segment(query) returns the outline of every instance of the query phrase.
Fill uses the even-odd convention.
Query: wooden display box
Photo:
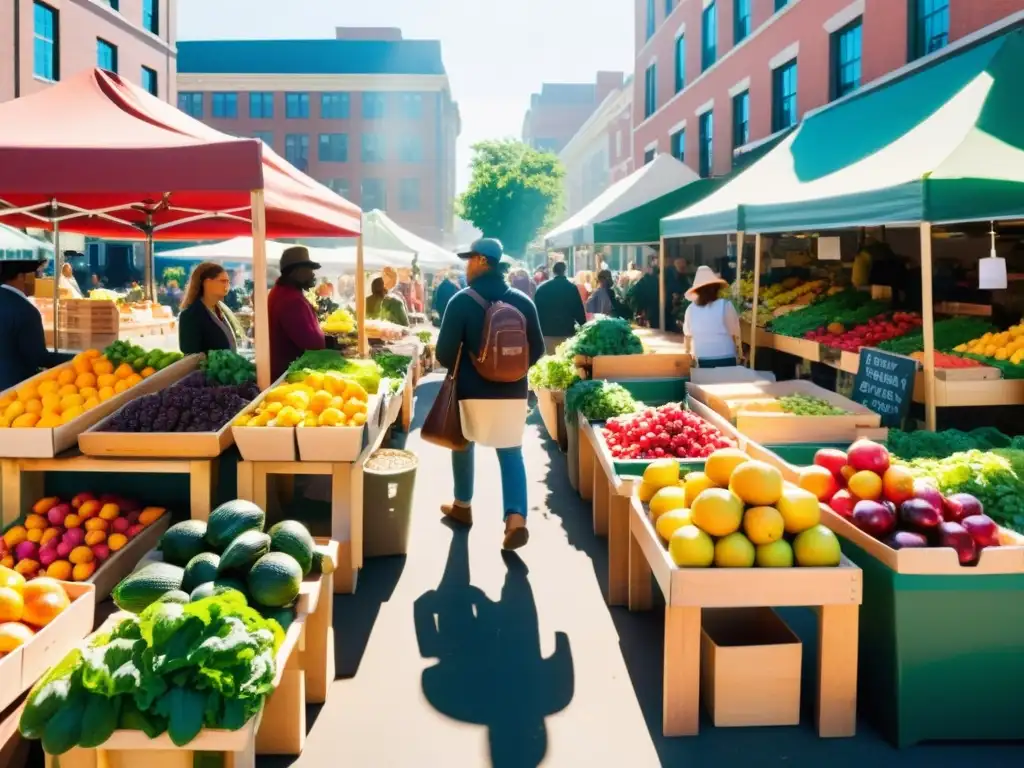
[[[17,458],[51,458],[77,445],[79,435],[110,415],[128,402],[140,396],[159,391],[182,378],[194,369],[198,361],[198,356],[187,356],[123,392],[98,405],[69,423],[55,428],[0,428],[0,457]],[[0,394],[6,395],[31,382],[40,383],[49,372],[44,372]],[[55,371],[63,370],[71,364],[66,364],[50,370]]]
[[[90,583],[62,582],[71,601],[70,605],[47,626],[39,630],[29,642],[0,658],[0,713],[4,710],[42,677],[44,673],[61,661],[93,628],[97,595],[96,587]]]
[[[234,416],[217,432],[188,433],[160,433],[154,432],[142,433],[108,432],[103,431],[121,408],[78,436],[79,450],[87,456],[136,458],[141,457],[164,458],[216,458],[233,444],[232,423]],[[190,366],[182,368],[183,372],[179,380],[197,369],[202,356],[187,357],[181,362],[190,361]]]
[[[630,507],[630,529],[628,603],[630,610],[648,609],[652,606],[651,575],[665,598],[664,702],[663,733],[667,736],[695,735],[699,732],[700,654],[703,609],[711,608],[811,607],[817,610],[819,627],[817,724],[820,737],[849,737],[856,731],[858,615],[862,597],[862,571],[845,556],[836,568],[676,568],[640,500],[634,495]]]
[[[244,427],[232,426],[231,430],[234,441],[237,445],[244,461],[293,461],[297,460],[296,435],[296,427]],[[251,415],[265,398],[270,390],[283,383],[286,377],[282,376],[277,380],[240,414]]]
[[[59,324],[62,331],[66,330],[99,333],[117,333],[120,326],[120,314],[116,305],[113,301],[95,301],[87,299],[68,299],[60,301],[60,320]]]
[[[567,451],[567,436],[565,426],[565,415],[564,410],[565,392],[561,390],[537,389],[536,393],[539,411],[546,431],[550,439],[556,442],[562,451]]]
[[[702,660],[701,683],[704,703],[716,727],[774,726],[798,725],[800,721],[800,696],[802,643],[773,609],[764,607],[744,609],[705,609],[702,614],[701,646]]]
[[[341,426],[308,428],[300,427],[293,429],[298,448],[298,457],[300,461],[318,462],[350,462],[356,460],[364,448],[368,440],[368,432],[375,434],[380,430],[382,418],[382,399],[379,394],[368,396],[366,425],[358,427]]]
[[[692,363],[692,357],[683,353],[659,352],[650,352],[645,354],[635,355],[599,356],[591,358],[591,379],[621,380],[659,378],[688,378]]]
[[[776,351],[792,355],[796,357],[805,359],[812,362],[820,362],[820,344],[817,342],[774,334],[772,336],[773,347]]]

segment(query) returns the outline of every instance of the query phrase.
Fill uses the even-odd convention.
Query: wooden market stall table
[[[671,333],[655,329],[635,327],[634,332],[644,345],[646,354],[638,355],[604,355],[585,359],[585,363],[588,367],[590,378],[597,379],[630,379],[672,377],[684,377],[689,374],[692,358],[683,352],[683,335],[676,333]]]

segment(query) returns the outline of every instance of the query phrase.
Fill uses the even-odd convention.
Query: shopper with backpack
[[[504,549],[516,549],[527,543],[526,513],[527,509],[525,465],[521,449],[527,413],[527,371],[544,353],[544,341],[535,305],[528,296],[505,283],[507,264],[503,263],[503,246],[497,239],[481,238],[459,256],[467,261],[467,286],[451,299],[444,314],[435,351],[437,361],[454,373],[462,432],[469,446],[453,451],[454,503],[442,507],[442,514],[465,525],[472,525],[475,443],[497,449],[501,477],[505,525]]]

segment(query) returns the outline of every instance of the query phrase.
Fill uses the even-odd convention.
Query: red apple
[[[942,513],[945,520],[949,522],[960,523],[965,517],[984,514],[983,506],[978,499],[968,493],[958,493],[944,497]]]
[[[898,505],[914,497],[914,479],[909,470],[903,466],[890,466],[883,476],[883,494],[886,499]]]
[[[855,505],[852,517],[852,522],[865,533],[880,539],[891,533],[895,527],[896,519],[893,509],[882,503],[866,500],[861,500]]]
[[[845,489],[841,489],[834,494],[828,504],[832,510],[845,519],[851,519],[856,501],[850,492]]]
[[[938,511],[942,512],[943,508],[943,499],[941,494],[937,488],[929,482],[920,478],[915,480],[914,485],[914,497],[926,501],[934,507]]]
[[[928,547],[928,540],[923,534],[914,532],[902,531],[897,531],[888,538],[885,543],[890,547],[897,550],[905,548],[924,548]]]
[[[978,549],[1000,546],[1000,538],[998,525],[991,518],[984,514],[967,516],[961,521],[961,525],[970,534]]]
[[[866,439],[861,439],[852,444],[847,453],[849,463],[856,471],[872,471],[880,476],[884,475],[890,464],[890,458],[888,450],[882,445]]]
[[[841,470],[847,463],[847,458],[846,453],[840,450],[831,448],[822,448],[817,451],[814,457],[813,463],[829,470],[837,480],[842,480]]]
[[[942,522],[939,527],[939,546],[953,548],[957,553],[958,559],[961,565],[971,565],[975,563],[977,558],[977,547],[971,535],[961,524],[954,522]]]
[[[936,530],[943,521],[941,513],[925,500],[913,498],[902,503],[899,508],[899,519],[904,526],[921,533],[929,533]]]
[[[72,509],[78,509],[84,502],[91,500],[95,500],[95,496],[91,493],[87,492],[82,492],[73,497],[71,503]]]

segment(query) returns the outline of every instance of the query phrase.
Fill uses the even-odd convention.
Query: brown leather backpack
[[[530,364],[526,317],[515,306],[501,301],[489,302],[473,289],[466,291],[485,311],[481,348],[479,354],[470,356],[471,361],[483,379],[497,383],[510,383],[519,381],[526,377]]]

